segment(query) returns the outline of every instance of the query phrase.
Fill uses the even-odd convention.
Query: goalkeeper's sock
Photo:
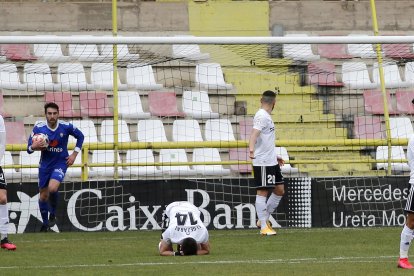
[[[50,209],[50,214],[54,216],[55,216],[58,201],[59,195],[57,190],[56,192],[50,193],[49,197]]]
[[[7,238],[9,222],[8,209],[7,203],[2,205],[0,205],[0,228],[1,240],[4,240],[2,239]]]
[[[267,227],[266,222],[267,219],[266,214],[266,197],[260,195],[256,195],[256,200],[255,205],[258,218],[260,220],[261,224],[261,229],[263,229]]]
[[[48,226],[49,221],[48,218],[48,203],[47,201],[43,201],[39,200],[39,208],[43,222],[43,225]]]
[[[270,196],[267,201],[266,205],[267,215],[267,219],[269,219],[270,215],[275,211],[279,204],[282,198],[282,196],[279,196],[275,194],[272,192]]]
[[[408,258],[408,252],[413,238],[414,230],[410,229],[405,224],[404,227],[401,233],[400,250],[400,258]]]

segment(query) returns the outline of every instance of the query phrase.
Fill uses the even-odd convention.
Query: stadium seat
[[[235,139],[233,132],[233,129],[231,123],[228,119],[211,119],[206,121],[205,128],[205,139],[208,141],[234,141]]]
[[[149,108],[151,115],[155,116],[166,117],[183,117],[186,115],[182,112],[178,111],[177,103],[176,94],[175,92],[148,92],[148,102]]]
[[[382,44],[382,49],[383,51],[385,56],[389,58],[400,59],[414,59],[414,55],[413,50],[410,44]]]
[[[34,44],[34,54],[40,59],[44,61],[51,62],[63,62],[68,61],[70,60],[70,56],[64,56],[62,52],[61,45],[59,44]]]
[[[98,89],[113,91],[113,64],[111,63],[93,63],[91,67],[91,81],[95,88]],[[127,90],[127,87],[128,88],[126,84],[121,84],[118,74],[118,90]]]
[[[193,150],[193,162],[220,162],[221,160],[220,155],[218,149],[214,148],[198,148]],[[229,169],[225,169],[222,165],[194,165],[193,168],[197,174],[206,175],[215,175],[222,176],[231,174]]]
[[[114,150],[95,150],[92,155],[92,163],[100,163],[109,164],[112,166],[102,167],[91,167],[90,172],[95,176],[99,178],[100,177],[104,177],[113,178],[115,170],[115,167],[113,166],[115,162],[114,155]],[[118,166],[118,173],[121,177],[122,175],[122,166]],[[119,165],[121,162],[120,158],[118,153],[117,159],[118,157],[117,161]]]
[[[160,167],[160,169],[163,174],[167,174],[171,176],[193,176],[197,173],[187,165],[180,166],[172,165],[167,165],[168,163],[183,162],[188,162],[186,153],[184,149],[160,149],[159,161],[165,165]]]
[[[396,118],[389,118],[391,134],[391,138],[410,138],[414,133],[413,127],[410,118],[406,117],[398,117]]]
[[[109,117],[113,116],[112,112],[109,110],[107,97],[106,92],[94,92],[80,92],[79,95],[81,113],[82,117]]]
[[[354,119],[354,129],[353,127],[354,138],[363,139],[381,139],[385,138],[385,128],[382,124],[380,117],[370,116],[355,116]]]
[[[20,177],[20,173],[16,172],[17,171],[13,168],[5,168],[4,166],[10,165],[14,165],[13,159],[12,155],[10,151],[5,151],[4,154],[1,165],[6,181],[16,179]]]
[[[69,123],[71,123],[79,129],[83,134],[85,138],[84,139],[84,143],[97,144],[98,142],[98,138],[96,128],[94,122],[91,120],[82,119],[84,120],[73,120]],[[75,143],[75,139],[73,136],[69,136],[69,143]]]
[[[161,120],[140,120],[139,122],[138,120],[137,133],[137,140],[141,142],[165,142],[169,141],[167,140],[163,124]]]
[[[175,120],[173,124],[173,141],[182,142],[188,141],[190,142],[199,141],[203,141],[203,140],[199,124],[196,120]]]
[[[45,102],[55,102],[59,107],[59,116],[63,118],[81,117],[80,116],[80,112],[73,109],[72,100],[72,94],[69,92],[45,92],[44,96],[45,100]]]
[[[120,117],[124,119],[146,119],[151,117],[150,113],[146,112],[143,111],[142,106],[141,99],[139,93],[135,91],[119,91],[118,94],[118,108]]]
[[[5,126],[7,135],[6,136],[6,144],[26,144],[28,140],[28,136],[26,136],[25,132],[25,128],[24,124],[22,120],[18,120],[20,121],[9,122],[11,121],[5,121]]]
[[[80,167],[75,167],[71,166],[69,167],[68,167],[65,175],[72,178],[80,178],[82,175],[82,168]],[[74,163],[74,165],[81,165],[82,163],[82,159],[80,153],[75,160]],[[88,172],[88,178],[90,178],[94,176],[94,173],[88,168],[90,167],[86,167],[86,169]]]
[[[0,55],[4,56],[8,59],[12,61],[32,61],[37,60],[37,57],[32,55],[30,51],[30,46],[27,44],[2,44],[0,50]]]
[[[402,146],[392,146],[391,149],[391,159],[395,160],[406,159],[404,151]],[[378,146],[376,152],[376,160],[384,160],[388,159],[388,147],[386,146]],[[410,171],[410,169],[407,163],[391,163],[391,170],[395,172],[406,172]],[[387,170],[388,168],[388,164],[387,162],[385,163],[377,163],[377,168],[378,170],[382,169]]]
[[[99,62],[103,60],[103,57],[99,55],[97,45],[93,44],[69,44],[69,55],[74,59],[79,60],[77,61],[92,62]]]
[[[378,85],[371,82],[366,64],[363,62],[344,62],[342,65],[342,81],[346,87],[347,86],[352,89],[370,89],[374,88]]]
[[[101,123],[100,134],[101,142],[108,143],[113,143],[114,141],[114,120],[103,120]],[[118,142],[131,142],[131,140],[128,126],[125,120],[118,120]]]
[[[241,120],[239,123],[240,139],[243,140],[249,140],[253,127],[253,118],[246,118],[245,120]]]
[[[117,47],[117,60],[120,61],[135,61],[139,59],[139,54],[132,54],[129,52],[128,45],[124,44],[118,44]],[[113,60],[113,45],[111,44],[104,44],[102,45],[101,46],[101,57],[105,60]]]
[[[398,112],[402,114],[414,114],[414,106],[412,102],[414,99],[414,91],[403,91],[397,90],[395,93]]]
[[[310,84],[322,86],[329,86],[340,87],[344,85],[343,83],[337,81],[336,77],[335,66],[333,63],[323,62],[313,62],[308,65],[308,69],[309,79]]]
[[[208,93],[204,91],[184,91],[182,98],[182,104],[184,113],[196,119],[212,119],[219,118],[219,114],[212,111],[209,100]]]
[[[196,66],[196,82],[200,87],[198,88],[213,89],[221,89],[230,90],[234,87],[232,84],[228,84],[225,82],[221,66],[217,63],[201,63]]]
[[[410,86],[414,86],[414,62],[407,62],[405,65],[405,80],[408,84]]]
[[[248,148],[233,148],[229,149],[229,159],[233,161],[251,161],[251,160],[249,156]],[[230,170],[243,174],[249,174],[252,172],[252,168],[251,164],[234,164],[230,166]]]
[[[5,104],[3,94],[4,93],[0,92],[0,115],[4,117],[4,118],[11,117],[12,117],[12,115],[6,112],[5,109]]]
[[[67,89],[71,91],[76,91],[95,90],[95,86],[91,84],[87,83],[87,82],[83,65],[79,63],[62,63],[58,65],[58,72],[57,77],[58,81],[62,86],[63,89]]]
[[[27,85],[20,82],[20,80],[16,65],[14,64],[4,63],[6,64],[0,64],[0,88],[4,89],[19,90],[27,90]]]
[[[377,56],[372,46],[372,44],[348,44],[348,53],[353,56],[357,57],[366,58],[376,58]],[[360,34],[351,34],[348,36],[368,37],[368,35]]]
[[[289,156],[286,148],[284,147],[275,147],[276,153],[277,156],[281,156],[284,160],[286,162],[290,161],[289,160]],[[298,172],[298,168],[293,168],[290,164],[286,163],[281,167],[281,169],[282,173],[293,174],[299,173]]]
[[[310,44],[283,44],[283,56],[286,58],[301,61],[310,61],[319,60],[321,56],[313,54],[312,48]],[[286,34],[285,37],[306,37],[309,35],[305,34]]]
[[[377,114],[381,115],[384,114],[384,106],[382,92],[378,90],[367,90],[363,92],[364,104],[365,111],[370,114]],[[388,110],[389,114],[395,114],[397,113],[393,108],[389,91],[387,91],[387,96]]]
[[[26,63],[24,66],[24,80],[27,84],[29,89],[36,91],[62,91],[62,87],[61,84],[53,83],[51,71],[47,63]]]
[[[128,150],[126,153],[126,163],[153,163],[155,162],[153,153],[152,151],[148,149],[143,149],[145,150]],[[153,176],[160,175],[160,171],[158,170],[156,166],[129,166],[127,171],[123,172],[124,177],[137,176]],[[130,175],[127,174],[129,173]]]
[[[173,58],[191,60],[191,61],[195,61],[209,59],[210,55],[207,53],[201,53],[199,45],[195,44],[173,44],[172,47],[172,54]],[[194,36],[188,35],[180,35],[176,37],[192,37]]]
[[[383,64],[383,68],[384,78],[386,88],[399,88],[406,87],[410,84],[407,82],[403,82],[400,76],[399,69],[396,63],[392,63],[388,62],[389,63]],[[379,88],[380,84],[380,78],[378,64],[376,61],[373,66],[373,81]]]
[[[157,84],[155,80],[155,76],[151,65],[147,65],[132,63],[127,65],[127,72],[126,70],[127,78],[127,83],[129,87],[134,88],[140,90],[158,90],[164,87],[162,84]]]
[[[353,56],[348,54],[346,49],[346,45],[342,44],[319,44],[318,47],[318,53],[321,57],[329,59],[349,59],[353,58]]]
[[[32,165],[36,167],[30,168],[20,168],[20,173],[23,179],[24,178],[33,179],[37,179],[38,177],[38,166],[40,159],[41,155],[41,151],[35,151],[31,154],[30,154],[25,151],[20,151],[20,164],[23,165]]]

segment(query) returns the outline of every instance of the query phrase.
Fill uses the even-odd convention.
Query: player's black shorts
[[[275,185],[283,185],[284,183],[283,174],[282,176],[281,170],[279,165],[274,165],[276,166],[253,166],[254,177],[256,186],[257,189],[264,188],[274,188]]]
[[[0,189],[6,189],[7,191],[7,185],[4,173],[2,168],[0,165]]]
[[[406,205],[404,209],[407,212],[414,213],[414,184],[412,184],[411,183],[410,188],[407,198]]]

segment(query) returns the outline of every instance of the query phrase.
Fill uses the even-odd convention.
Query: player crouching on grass
[[[200,212],[197,207],[189,202],[183,201],[177,201],[168,205],[163,216],[163,223],[162,225],[163,231],[159,245],[159,254],[162,256],[178,256],[201,255],[209,254],[210,250],[209,235],[207,230],[200,218]],[[177,244],[177,251],[173,251],[173,244]]]

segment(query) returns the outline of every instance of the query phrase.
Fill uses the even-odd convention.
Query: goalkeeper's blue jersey
[[[40,133],[47,134],[49,141],[49,145],[46,150],[42,150],[39,165],[39,169],[51,169],[58,165],[62,166],[66,166],[66,158],[69,156],[67,147],[68,143],[69,135],[75,136],[76,140],[76,147],[81,149],[84,140],[84,136],[80,130],[70,123],[58,120],[57,125],[55,129],[50,129],[48,126],[46,121],[41,121],[37,123],[34,127],[32,132],[28,140],[28,147],[27,151],[29,154],[34,152],[29,150],[32,143],[32,138],[35,134]]]

